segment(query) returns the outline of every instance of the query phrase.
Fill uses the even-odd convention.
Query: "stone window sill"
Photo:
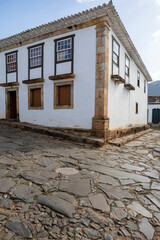
[[[49,76],[49,80],[55,81],[58,80],[68,79],[72,79],[75,78],[75,74],[71,73],[73,74],[69,73],[71,74],[63,74],[59,75]]]
[[[35,78],[37,79],[23,80],[22,83],[25,84],[32,84],[44,82],[44,79],[42,78]]]
[[[130,90],[135,90],[135,87],[133,85],[129,84],[125,84],[124,86],[127,90],[132,91]]]
[[[17,82],[11,82],[9,83],[2,83],[1,82],[0,87],[9,87],[12,86],[10,87],[15,86],[19,86],[19,83]]]
[[[124,84],[125,82],[125,81],[121,76],[117,75],[112,75],[111,78],[112,80],[119,84]]]

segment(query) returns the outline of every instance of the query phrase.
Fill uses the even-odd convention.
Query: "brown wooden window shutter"
[[[66,105],[70,106],[71,104],[71,85],[64,85],[62,86],[58,86],[58,106],[62,106]]]
[[[35,89],[31,89],[31,107],[41,107],[41,88],[37,88]]]

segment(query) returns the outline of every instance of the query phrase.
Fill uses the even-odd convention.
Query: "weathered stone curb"
[[[44,134],[55,137],[56,138],[61,138],[72,141],[82,143],[89,144],[93,145],[97,147],[101,147],[106,143],[103,139],[92,137],[77,136],[72,134],[66,133],[62,132],[64,131],[50,129],[49,127],[45,127],[38,125],[31,124],[18,122],[14,121],[0,120],[0,124],[4,124],[9,126],[11,127],[18,128],[22,130],[28,131],[32,131],[38,133]]]
[[[130,142],[140,137],[141,136],[142,136],[149,133],[153,131],[153,129],[149,129],[142,131],[135,134],[128,135],[123,137],[114,139],[109,141],[109,144],[116,145],[114,146],[120,147],[128,143],[129,142]]]

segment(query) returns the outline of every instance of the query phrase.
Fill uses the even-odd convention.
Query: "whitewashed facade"
[[[147,124],[147,86],[146,81],[151,81],[151,78],[128,35],[126,37],[126,31],[111,2],[107,5],[104,5],[85,13],[80,14],[31,30],[28,32],[13,36],[7,39],[0,40],[0,119],[12,118],[10,113],[12,106],[11,99],[16,102],[16,112],[16,116],[21,122],[25,122],[52,127],[92,129],[100,130],[97,124],[93,125],[93,118],[96,115],[96,119],[109,119],[107,125],[104,130],[111,130]],[[57,39],[67,39],[73,36],[73,43],[71,51],[73,52],[73,66],[71,61],[59,62],[56,66],[56,75],[55,72],[55,55],[59,56],[55,46]],[[29,50],[43,43],[43,74],[41,67],[33,68],[29,69],[31,57]],[[113,45],[113,37],[119,45],[120,50],[119,61],[119,73],[112,69]],[[63,104],[56,105],[55,101],[65,102],[64,96],[60,99],[60,91],[66,91],[58,86],[65,85],[71,82],[71,88],[67,90],[70,95],[69,99],[70,103],[68,107]],[[97,62],[106,55],[104,62],[105,69],[107,76],[107,83],[99,92],[96,90],[101,88],[101,84],[104,80],[99,78],[97,69],[103,68],[103,61]],[[98,36],[97,32],[100,28],[109,34],[105,36],[107,49],[104,45],[104,52],[98,54],[99,48],[103,49],[102,43],[98,43]],[[7,56],[12,52],[17,52],[16,72],[12,72],[6,73],[6,68],[14,68],[14,64],[6,62],[11,60]],[[41,103],[36,102],[33,98],[33,90],[37,88],[41,90]],[[129,69],[129,76],[125,76],[125,58],[126,54],[130,62]],[[113,75],[122,78],[125,82],[120,84],[115,81]],[[100,113],[98,118],[96,114],[102,106],[104,107],[104,115]],[[139,86],[137,86],[137,70],[140,74]],[[15,89],[16,93],[16,101],[14,94],[9,94]],[[131,89],[126,88],[124,84],[130,84]],[[31,101],[35,101],[35,106],[31,106]],[[104,26],[99,26],[100,23],[104,23]],[[38,57],[33,61],[38,61]],[[118,29],[116,23],[119,23]],[[41,104],[40,108],[38,104]],[[65,51],[70,51],[63,49]]]

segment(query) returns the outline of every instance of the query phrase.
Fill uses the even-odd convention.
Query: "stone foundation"
[[[109,120],[109,118],[98,118],[94,117],[92,120],[92,133],[91,131],[92,136],[96,136],[95,137],[107,139],[108,137]]]
[[[108,130],[108,138],[109,140],[120,137],[127,135],[133,134],[139,132],[150,128],[149,125],[145,124],[147,125],[139,125],[130,127],[122,128],[114,129],[112,130]]]

